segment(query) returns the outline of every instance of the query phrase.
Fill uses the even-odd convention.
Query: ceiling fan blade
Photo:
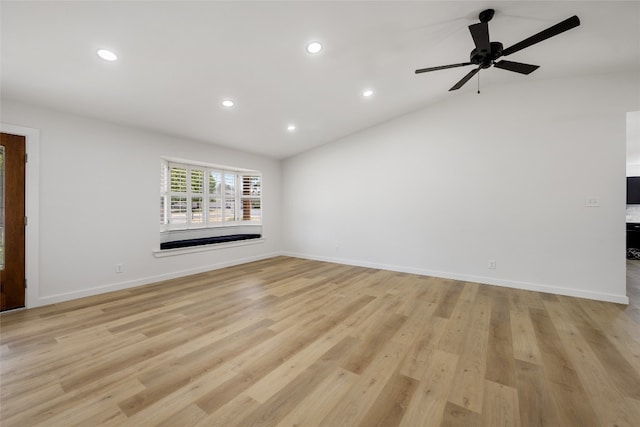
[[[433,71],[446,69],[460,67],[469,65],[473,65],[473,63],[469,62],[464,62],[466,63],[462,63],[447,65],[434,67],[419,69],[415,70],[415,74],[416,74]]]
[[[535,65],[528,64],[510,61],[503,60],[496,63],[495,62],[494,67],[527,75],[539,68],[539,66]]]
[[[580,19],[575,15],[567,19],[534,35],[512,46],[503,50],[501,55],[507,56],[528,47],[576,27],[580,25]]]
[[[448,90],[451,91],[456,90],[460,88],[469,80],[476,74],[480,71],[481,67],[478,67],[470,72],[458,82],[450,89]]]
[[[490,43],[488,26],[488,22],[480,22],[482,23],[473,24],[468,27],[475,44],[476,48],[478,52],[489,52],[491,48],[490,47]]]

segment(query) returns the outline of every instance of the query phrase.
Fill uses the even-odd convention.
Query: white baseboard
[[[78,291],[57,294],[38,298],[29,308],[57,303],[84,297],[92,296],[114,291],[132,288],[144,285],[200,273],[261,260],[283,255],[279,252],[267,254],[256,256],[243,258],[200,267],[191,269],[172,272],[160,275],[147,277],[133,280],[115,283],[102,286],[85,289]]]
[[[363,267],[457,280],[548,293],[623,304],[630,304],[627,295],[619,295],[552,286],[527,282],[507,280],[417,268],[337,258],[319,256],[289,252],[285,251],[238,259],[191,269],[179,271],[96,287],[74,292],[64,293],[38,298],[31,307],[36,307],[109,292],[126,289],[167,280],[261,260],[279,256],[285,256]]]
[[[526,290],[541,292],[559,295],[575,297],[622,304],[629,304],[629,298],[625,295],[620,295],[574,289],[527,282],[500,279],[447,272],[410,267],[375,263],[363,261],[319,256],[288,252],[282,252],[282,255],[287,256],[320,261],[378,269],[456,280]]]

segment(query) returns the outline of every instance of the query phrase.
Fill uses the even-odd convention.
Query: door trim
[[[2,123],[0,123],[0,132],[24,136],[26,144],[26,152],[28,157],[25,174],[25,211],[28,219],[25,237],[25,275],[27,282],[27,288],[25,294],[25,307],[29,308],[42,305],[39,300],[39,175],[40,169],[39,165],[40,131],[37,129]]]

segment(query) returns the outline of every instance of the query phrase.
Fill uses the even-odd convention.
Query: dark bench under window
[[[233,235],[220,236],[201,238],[180,240],[161,243],[160,248],[161,250],[168,249],[172,249],[189,247],[206,245],[238,241],[261,238],[261,234],[237,234]]]

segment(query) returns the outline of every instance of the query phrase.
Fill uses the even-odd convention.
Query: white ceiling
[[[481,85],[487,91],[492,85],[536,79],[540,80],[584,74],[640,70],[640,2],[628,2],[519,2],[455,1],[317,2],[109,1],[47,2],[1,1],[1,84],[3,99],[15,99],[111,121],[278,158],[287,157],[449,97],[477,97],[475,79],[455,93],[447,90],[473,67],[414,75],[414,69],[467,61],[473,45],[467,26],[477,22],[478,13],[489,6],[497,10],[489,26],[492,41],[501,41],[507,47],[575,14],[582,20],[579,27],[510,56],[509,60],[541,65],[539,70],[528,76],[497,69],[482,70]],[[100,47],[116,51],[120,60],[109,64],[95,55]],[[305,52],[305,45],[312,40],[322,41],[325,50],[313,57]],[[233,109],[223,109],[219,103],[228,96],[238,103]],[[360,93],[366,88],[373,88],[375,95],[365,100]],[[285,128],[294,122],[298,130],[290,134]],[[514,97],[514,104],[527,101]]]

